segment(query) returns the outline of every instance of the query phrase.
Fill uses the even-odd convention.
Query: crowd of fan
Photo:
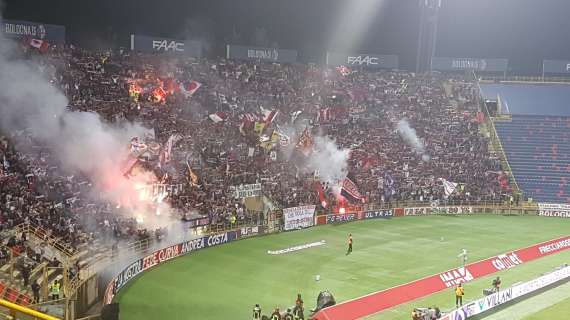
[[[406,72],[352,70],[349,74],[342,74],[335,69],[308,65],[289,65],[202,59],[142,54],[126,51],[92,52],[68,46],[51,48],[48,54],[25,53],[40,62],[39,70],[66,94],[72,111],[95,111],[107,122],[137,121],[154,130],[156,140],[164,144],[170,135],[179,134],[183,138],[174,146],[170,163],[161,169],[152,168],[161,177],[168,171],[167,183],[181,183],[186,186],[181,193],[166,199],[181,213],[194,212],[210,216],[212,223],[230,223],[236,219],[256,219],[257,215],[246,209],[240,199],[234,199],[231,186],[262,182],[263,193],[278,207],[318,204],[319,198],[314,189],[314,171],[302,170],[303,157],[295,146],[304,129],[309,128],[312,136],[327,136],[335,140],[338,147],[352,149],[347,171],[369,203],[381,204],[396,200],[430,201],[441,200],[476,201],[480,200],[499,201],[509,192],[499,185],[499,160],[489,154],[487,139],[480,135],[476,115],[478,110],[472,85],[458,77],[439,75],[417,75]],[[74,247],[102,234],[119,238],[148,237],[148,232],[139,230],[134,218],[121,217],[114,203],[95,203],[84,197],[93,185],[80,173],[71,176],[61,171],[50,150],[40,145],[26,131],[18,132],[3,132],[0,141],[0,157],[4,173],[0,187],[0,227],[6,230],[26,221],[42,226]],[[259,116],[261,108],[280,111],[270,127],[289,132],[289,145],[277,143],[272,150],[260,146],[258,134],[243,129],[244,114]],[[197,81],[202,85],[191,97],[169,92],[158,102],[151,93],[142,93],[135,98],[128,92],[133,80],[151,82],[164,87],[174,79],[179,83]],[[425,151],[420,153],[406,144],[395,128],[400,119],[407,119],[423,142]],[[450,197],[445,197],[440,178],[459,183],[463,186]],[[192,168],[199,181],[192,183],[188,177],[187,162]],[[224,121],[215,123],[207,116],[218,111]],[[394,182],[389,193],[386,189],[386,172]]]

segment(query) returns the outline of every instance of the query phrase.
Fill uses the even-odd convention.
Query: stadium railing
[[[56,249],[63,255],[68,258],[72,258],[76,252],[66,243],[59,238],[52,235],[50,232],[39,226],[37,226],[31,223],[23,223],[16,226],[15,230],[20,234],[25,232],[28,236],[34,236],[39,240],[37,241],[43,242]]]

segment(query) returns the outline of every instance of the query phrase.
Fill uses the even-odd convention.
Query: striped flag
[[[169,137],[169,138],[163,149],[161,161],[160,160],[161,164],[164,164],[170,162],[171,158],[171,154],[172,148],[176,142],[180,140],[182,138],[179,134],[174,134]]]

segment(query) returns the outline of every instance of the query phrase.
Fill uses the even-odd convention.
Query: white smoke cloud
[[[430,156],[426,153],[424,145],[422,141],[418,136],[415,129],[410,126],[409,122],[405,119],[401,119],[397,125],[397,130],[400,135],[409,146],[418,154],[422,156],[422,160],[426,162],[430,160]]]
[[[336,145],[335,141],[327,137],[321,137],[317,136],[315,139],[315,150],[309,157],[307,167],[313,171],[318,170],[320,179],[322,181],[331,183],[337,181],[341,181],[346,177],[348,169],[348,161],[350,153],[350,149],[344,149],[340,148]]]
[[[72,112],[67,109],[68,103],[66,96],[51,83],[41,72],[36,62],[20,59],[14,43],[0,34],[0,129],[4,132],[12,132],[25,129],[32,133],[35,140],[51,149],[51,153],[61,165],[62,170],[75,173],[79,172],[87,175],[94,184],[96,193],[103,193],[107,200],[117,203],[136,193],[134,182],[125,179],[122,174],[123,162],[128,154],[128,144],[132,136],[142,136],[151,131],[138,124],[123,124],[119,127],[104,122],[98,114],[90,112]]]

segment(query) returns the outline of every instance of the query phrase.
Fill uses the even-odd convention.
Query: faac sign
[[[184,40],[156,37],[131,34],[131,50],[149,53],[169,53],[185,55],[193,57],[202,57],[202,47],[200,41]]]
[[[546,74],[566,74],[570,73],[570,61],[566,60],[544,60],[543,63],[543,73]]]
[[[153,49],[157,51],[167,51],[184,52],[184,43],[182,42],[178,42],[174,40],[171,41],[167,40],[153,40]]]
[[[359,65],[363,65],[363,64],[368,66],[373,65],[378,65],[379,63],[379,58],[366,55],[367,56],[362,56],[358,55],[360,56],[350,56],[347,58],[347,62],[349,65],[353,65],[357,64]]]
[[[363,54],[350,54],[331,52],[327,52],[326,61],[327,65],[332,66],[340,66],[342,65],[358,67],[369,68],[397,69],[399,64],[398,60],[398,56],[394,55]]]

